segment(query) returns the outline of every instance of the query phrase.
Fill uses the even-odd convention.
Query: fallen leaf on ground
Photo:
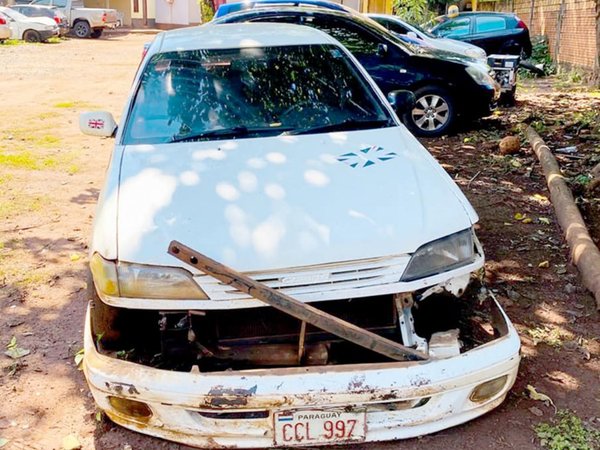
[[[79,368],[83,360],[84,356],[84,349],[82,348],[75,354],[74,358],[75,366]]]
[[[15,336],[12,336],[10,343],[6,345],[7,350],[4,353],[5,355],[11,357],[9,358],[16,359],[21,358],[29,354],[30,354],[30,350],[19,347]]]
[[[532,223],[532,219],[530,218],[526,218],[524,219],[523,219],[522,223],[527,224]]]
[[[538,267],[541,268],[549,268],[550,264],[549,261],[545,260],[547,261],[543,261],[538,264]]]
[[[527,385],[526,388],[529,394],[529,397],[534,400],[543,402],[552,405],[556,411],[557,409],[555,405],[550,397],[544,394],[539,392],[531,385]]]
[[[76,253],[74,253],[70,255],[70,261],[75,262],[81,259],[81,255]]]
[[[77,450],[81,449],[81,445],[77,437],[72,434],[70,434],[63,439],[62,444],[62,450]]]
[[[521,213],[515,213],[514,215],[514,219],[517,220],[521,220],[525,219],[526,215]]]
[[[529,411],[536,416],[540,417],[543,416],[543,411],[538,408],[534,406],[529,408]]]
[[[550,225],[550,220],[548,218],[544,217],[539,217],[538,219],[540,223],[547,224],[545,225]]]

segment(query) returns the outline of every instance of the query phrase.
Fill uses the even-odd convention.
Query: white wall
[[[156,0],[156,22],[162,24],[188,25],[200,22],[200,15],[199,6],[196,0],[173,0],[172,4],[166,0]]]

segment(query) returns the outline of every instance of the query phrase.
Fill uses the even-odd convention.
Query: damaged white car
[[[204,448],[269,448],[389,440],[419,436],[469,421],[502,403],[518,372],[520,343],[516,331],[496,301],[468,283],[484,262],[483,252],[472,228],[479,218],[461,192],[436,161],[400,123],[391,105],[399,111],[412,107],[413,95],[399,90],[386,99],[357,61],[337,41],[316,29],[282,24],[242,24],[191,28],[158,34],[140,66],[118,130],[109,112],[84,113],[80,127],[88,134],[115,136],[116,143],[98,205],[91,246],[90,305],[86,321],[84,371],[96,403],[117,424],[159,437]]]

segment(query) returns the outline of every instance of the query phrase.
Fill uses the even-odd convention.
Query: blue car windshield
[[[305,45],[257,48],[177,51],[155,54],[146,65],[125,126],[122,144],[154,144],[187,141],[297,134],[313,130],[319,132],[390,126],[394,124],[393,119],[362,74],[339,47],[331,45]]]

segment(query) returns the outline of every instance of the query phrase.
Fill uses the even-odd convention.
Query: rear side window
[[[480,33],[504,30],[507,28],[505,19],[501,17],[477,17],[475,23],[475,32]]]
[[[335,18],[323,16],[305,16],[300,24],[314,27],[330,35],[343,44],[349,51],[355,55],[376,55],[381,40],[355,24]]]
[[[373,17],[372,19],[374,20],[385,27],[389,30],[396,33],[401,34],[405,34],[409,32],[408,28],[407,28],[401,24],[395,21],[383,19],[378,17]]]
[[[438,28],[435,32],[438,36],[447,37],[455,37],[468,35],[470,31],[470,18],[457,18],[459,19],[451,20],[447,21],[438,27]]]

